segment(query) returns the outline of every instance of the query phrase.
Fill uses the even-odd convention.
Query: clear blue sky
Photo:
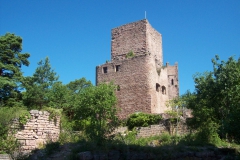
[[[144,12],[147,11],[147,19],[154,28],[162,34],[163,40],[163,51],[164,63],[168,62],[173,65],[177,61],[179,65],[180,94],[185,93],[187,89],[194,90],[194,84],[192,75],[198,72],[210,71],[212,68],[211,60],[217,53],[224,61],[234,54],[237,59],[240,55],[240,0],[165,0],[78,0],[0,0],[0,35],[4,35],[6,32],[15,33],[23,38],[23,53],[27,52],[31,54],[30,61],[30,66],[22,68],[25,76],[31,76],[35,70],[39,61],[47,56],[50,58],[51,66],[60,75],[60,80],[65,84],[82,77],[92,81],[95,85],[95,66],[105,63],[107,59],[110,60],[111,43],[111,29],[127,23],[144,19]]]

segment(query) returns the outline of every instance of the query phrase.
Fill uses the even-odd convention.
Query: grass
[[[81,134],[64,134],[61,142],[54,142],[56,143],[46,145],[44,149],[45,153],[49,154],[53,153],[59,149],[59,145],[62,144],[71,142],[74,147],[72,147],[71,153],[68,157],[69,160],[76,159],[77,154],[81,152],[90,151],[93,153],[107,153],[111,151],[118,151],[122,157],[128,157],[132,153],[152,155],[156,157],[152,159],[171,159],[175,157],[181,155],[185,155],[182,153],[187,153],[191,152],[194,153],[207,151],[212,152],[219,155],[228,155],[229,158],[239,156],[240,150],[240,145],[234,143],[230,143],[226,141],[222,141],[221,144],[216,145],[204,143],[200,141],[196,140],[196,136],[192,134],[191,135],[177,136],[172,136],[167,133],[163,133],[163,134],[159,136],[155,136],[144,138],[136,138],[136,131],[131,132],[127,132],[125,136],[120,134],[118,134],[110,140],[108,140],[100,146],[95,143],[95,142],[88,139],[86,137],[83,133]],[[64,143],[63,139],[67,140]]]

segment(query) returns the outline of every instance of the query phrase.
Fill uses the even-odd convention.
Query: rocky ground
[[[46,150],[39,150],[35,151],[32,155],[27,158],[29,160],[70,160],[109,160],[153,160],[164,159],[169,160],[167,159],[180,160],[223,160],[240,159],[236,155],[235,149],[227,148],[204,147],[185,146],[181,148],[172,147],[160,148],[159,151],[152,152],[140,151],[142,150],[135,151],[130,148],[130,149],[124,151],[115,149],[107,151],[84,151],[76,152],[76,148],[80,147],[85,148],[79,144],[72,144],[68,143],[70,144],[65,144],[56,149],[49,154]]]

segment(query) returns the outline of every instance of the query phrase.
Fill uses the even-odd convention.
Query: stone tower
[[[178,70],[178,64],[171,66],[167,63],[164,67],[163,63],[162,42],[162,37],[149,23],[146,19],[131,23],[112,29],[111,52],[111,61],[96,67],[96,83],[107,82],[113,81],[118,86],[116,92],[118,100],[118,105],[119,110],[118,115],[121,118],[125,118],[130,114],[135,112],[158,113],[162,113],[167,110],[166,101],[179,95]]]

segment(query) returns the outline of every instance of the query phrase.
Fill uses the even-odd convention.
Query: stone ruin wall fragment
[[[25,152],[27,153],[37,148],[41,148],[42,146],[48,142],[54,142],[58,140],[60,132],[60,117],[58,117],[54,120],[49,119],[50,113],[46,111],[31,110],[30,113],[31,116],[27,123],[21,127],[19,127],[19,121],[15,120],[13,125],[12,128],[13,129],[17,130],[15,134],[16,139],[20,142],[21,146],[21,152]]]

